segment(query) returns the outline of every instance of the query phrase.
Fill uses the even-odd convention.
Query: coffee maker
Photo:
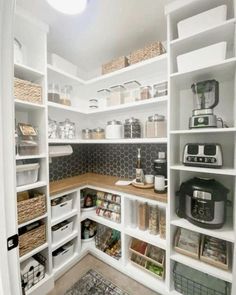
[[[158,159],[154,160],[154,170],[155,176],[154,187],[154,191],[157,193],[166,193],[167,189],[166,180],[167,182],[167,160],[165,157],[165,153],[163,152],[159,152],[158,157]]]
[[[190,117],[189,122],[189,129],[198,128],[212,128],[217,127],[217,116],[213,112],[213,108],[218,104],[219,100],[219,82],[215,80],[206,80],[192,84],[191,88],[194,95],[195,108],[192,113],[192,117]]]

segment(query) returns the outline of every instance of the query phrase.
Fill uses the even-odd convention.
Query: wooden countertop
[[[101,188],[113,190],[125,193],[142,197],[149,199],[167,203],[167,194],[158,194],[154,192],[154,189],[144,189],[136,188],[132,185],[124,186],[119,186],[115,185],[116,181],[122,179],[118,177],[109,176],[91,173],[87,173],[85,174],[68,178],[53,182],[50,182],[50,196],[52,196],[61,193],[87,185],[95,186]]]

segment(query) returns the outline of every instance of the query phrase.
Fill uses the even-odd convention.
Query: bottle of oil
[[[144,185],[144,175],[141,163],[141,150],[142,149],[138,148],[137,164],[136,165],[136,182],[139,183],[143,183]]]

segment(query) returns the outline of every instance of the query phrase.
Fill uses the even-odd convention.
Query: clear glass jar
[[[60,103],[67,106],[71,106],[71,94],[73,89],[71,85],[65,85],[61,90],[61,92]]]
[[[75,137],[76,130],[75,129],[75,123],[72,122],[68,119],[67,118],[64,122],[60,122],[59,125],[59,135],[60,139],[74,139]]]
[[[151,98],[151,90],[152,90],[151,86],[145,86],[141,87],[141,91],[140,89],[141,93],[140,96],[141,100],[145,100]]]
[[[93,129],[92,134],[92,139],[104,139],[105,137],[105,130],[102,128],[98,128],[100,127]]]
[[[108,105],[108,102],[110,98],[110,90],[106,89],[102,89],[98,91],[97,90],[98,103],[99,107],[104,108]]]
[[[132,81],[124,83],[125,88],[124,95],[124,103],[128,103],[140,100],[140,88],[141,84],[139,82],[135,81]]]
[[[141,138],[141,124],[139,120],[132,117],[132,118],[127,119],[125,120],[124,129],[124,138]]]
[[[110,88],[110,96],[107,102],[107,106],[113,106],[123,104],[124,93],[125,89],[124,86],[120,85],[117,85]]]
[[[60,94],[59,85],[56,83],[50,83],[48,86],[48,101],[56,103],[60,103]]]
[[[48,121],[48,138],[51,139],[57,139],[58,137],[58,125],[56,121],[49,118]]]
[[[146,137],[149,138],[163,138],[167,136],[167,123],[165,119],[165,116],[156,114],[152,116],[149,116],[147,121],[146,122]]]
[[[164,82],[156,84],[153,86],[153,93],[154,95],[152,96],[156,97],[160,97],[165,96],[168,94],[168,84],[167,82]]]
[[[82,139],[92,139],[92,130],[87,128],[85,129],[83,129],[82,132]]]

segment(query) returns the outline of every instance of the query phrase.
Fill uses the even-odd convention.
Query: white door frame
[[[0,250],[0,294],[9,295],[21,295],[21,289],[19,267],[18,247],[10,251],[7,250],[7,238],[17,234],[16,194],[15,175],[15,165],[14,122],[13,78],[14,74],[13,59],[13,40],[15,0],[0,0],[0,85],[0,225]]]

